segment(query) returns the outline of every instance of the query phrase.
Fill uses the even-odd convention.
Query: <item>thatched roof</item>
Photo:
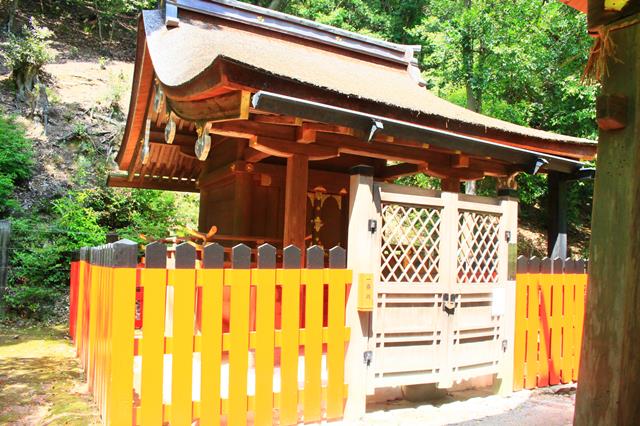
[[[218,61],[226,60],[259,70],[265,73],[353,98],[370,101],[393,108],[408,110],[421,117],[435,117],[457,125],[464,124],[502,132],[512,135],[574,145],[593,146],[594,141],[533,129],[478,114],[439,98],[420,85],[415,76],[408,70],[412,67],[354,53],[350,51],[243,25],[216,17],[181,10],[179,27],[167,29],[161,11],[143,11],[143,22],[147,44],[155,72],[161,83],[167,87],[185,87],[202,78]]]

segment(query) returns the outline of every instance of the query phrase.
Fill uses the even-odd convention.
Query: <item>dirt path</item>
[[[100,424],[96,408],[88,394],[81,369],[63,327],[37,328],[17,330],[0,326],[0,424],[21,425],[89,425]]]

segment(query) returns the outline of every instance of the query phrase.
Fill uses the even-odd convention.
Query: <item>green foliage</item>
[[[12,228],[9,287],[3,301],[13,315],[38,319],[64,316],[68,287],[70,253],[84,246],[92,246],[104,243],[107,233],[116,232],[119,237],[142,242],[141,234],[154,239],[176,233],[182,224],[193,226],[195,197],[159,191],[100,187],[70,192],[66,197],[55,200],[51,206],[44,206],[45,212],[36,212],[12,219]]]
[[[9,285],[4,301],[10,311],[20,316],[38,319],[52,316],[56,311],[60,313],[60,302],[64,302],[68,284],[70,253],[79,247],[104,243],[104,231],[98,226],[96,213],[82,205],[86,200],[86,195],[82,193],[75,193],[66,198],[56,200],[52,206],[52,210],[45,221],[43,215],[33,214],[11,219],[12,227],[10,259],[11,271],[9,278]]]
[[[15,186],[25,182],[31,175],[33,163],[33,154],[31,141],[26,138],[24,131],[14,120],[12,117],[8,117],[0,113],[0,217],[16,207],[16,203],[12,198]]]
[[[409,176],[405,176],[397,179],[395,183],[408,186],[413,186],[418,187],[424,189],[433,189],[437,190],[441,189],[440,183],[440,179],[436,178],[421,173]]]
[[[40,72],[43,66],[53,58],[50,48],[50,39],[53,34],[48,28],[39,26],[36,18],[31,18],[29,24],[24,26],[20,35],[16,35],[9,33],[8,43],[5,51],[3,55],[6,59],[8,67],[15,73],[25,69],[31,69],[36,72]]]

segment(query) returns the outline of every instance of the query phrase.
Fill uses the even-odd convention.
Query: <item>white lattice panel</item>
[[[416,283],[439,282],[439,271],[440,255],[439,251],[441,212],[436,208],[411,206],[399,204],[382,204],[382,229],[381,272],[380,278],[382,283]]]
[[[459,283],[498,283],[499,251],[499,242],[500,216],[491,214],[466,211],[460,211],[458,217],[457,275]]]

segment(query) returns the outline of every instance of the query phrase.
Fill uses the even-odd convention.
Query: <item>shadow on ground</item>
[[[82,370],[74,356],[74,349],[60,328],[36,328],[25,330],[15,330],[3,327],[0,331],[0,424],[25,425],[78,425],[99,424],[95,406],[86,392]]]

